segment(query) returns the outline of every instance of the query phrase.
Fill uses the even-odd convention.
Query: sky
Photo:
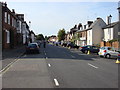
[[[66,31],[66,32],[70,30],[72,28],[77,24],[82,23],[83,25],[87,23],[88,20],[93,21],[95,21],[97,17],[99,17],[103,19],[106,23],[106,17],[110,15],[111,13],[112,17],[112,22],[114,22],[118,21],[118,12],[117,10],[118,6],[118,2],[8,2],[8,8],[13,9],[15,9],[15,12],[21,14],[25,14],[25,19],[29,26],[29,23],[27,22],[31,21],[30,29],[34,31],[36,35],[37,34],[43,34],[44,36],[57,35],[57,34],[59,30],[64,28]]]

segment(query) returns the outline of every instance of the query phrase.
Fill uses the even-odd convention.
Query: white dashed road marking
[[[48,64],[49,67],[51,67],[51,64]]]
[[[55,85],[58,86],[59,86],[59,84],[57,80],[58,79],[54,79]]]
[[[93,67],[97,69],[98,67],[95,66],[89,63],[88,64],[88,65]]]

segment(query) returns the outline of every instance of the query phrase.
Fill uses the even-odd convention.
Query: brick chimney
[[[89,28],[93,22],[94,21],[89,21],[87,22],[88,26]]]
[[[16,10],[12,9],[12,13],[15,13],[15,11]]]
[[[5,1],[5,7],[7,7],[7,3]]]
[[[106,21],[107,26],[108,25],[112,22],[111,21],[112,16],[110,15],[111,16],[107,16]]]

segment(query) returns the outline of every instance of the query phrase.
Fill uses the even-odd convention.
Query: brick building
[[[17,34],[16,25],[17,18],[14,11],[12,13],[9,8],[8,8],[6,3],[2,3],[2,42],[3,46],[2,44],[3,49],[12,48],[14,48],[15,47],[17,43],[16,44],[17,40],[16,38]]]
[[[2,16],[1,15],[2,19],[2,22],[1,20],[2,24],[2,45],[3,49],[8,49],[16,47],[16,46],[25,44],[30,43],[30,36],[31,38],[30,33],[31,33],[29,29],[29,26],[25,20],[24,22],[24,14],[16,14],[14,9],[12,9],[12,11],[8,8],[6,3],[1,3],[0,1],[0,7],[2,8],[0,8]]]

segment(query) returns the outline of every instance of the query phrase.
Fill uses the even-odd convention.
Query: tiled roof
[[[76,32],[79,32],[86,31],[92,29],[94,25],[98,22],[99,19],[102,19],[100,18],[96,18],[98,19],[94,21],[91,25],[91,26],[86,29],[80,30]]]
[[[114,27],[116,24],[120,23],[120,22],[115,22],[113,23],[112,23],[108,25],[106,25],[103,29]]]

